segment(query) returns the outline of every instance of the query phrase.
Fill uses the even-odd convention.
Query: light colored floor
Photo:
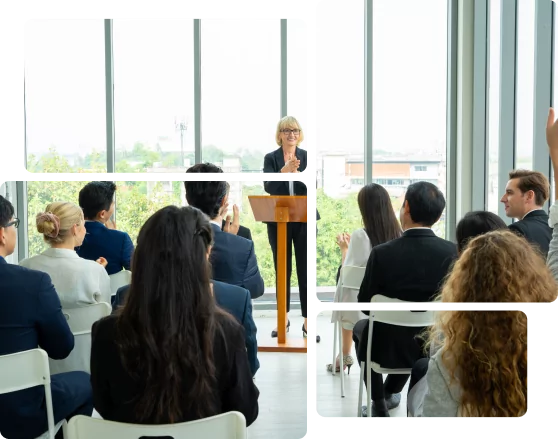
[[[345,371],[345,397],[341,399],[341,384],[339,374],[333,375],[326,371],[326,364],[331,363],[333,346],[333,326],[330,322],[331,314],[322,304],[322,312],[314,315],[312,322],[312,333],[319,333],[322,339],[320,343],[312,345],[312,352],[305,354],[271,353],[259,353],[260,369],[256,376],[256,384],[260,390],[260,413],[255,423],[248,428],[248,439],[304,439],[312,437],[311,416],[320,416],[320,423],[359,423],[357,416],[357,406],[360,369],[356,363],[348,376]],[[260,312],[255,315],[259,338],[268,337],[271,330],[275,328],[275,313]],[[407,384],[402,393],[401,404],[398,408],[389,411],[394,423],[407,423],[406,408]],[[291,326],[288,336],[301,337],[302,318],[293,311],[290,316]],[[356,359],[353,348],[353,358]]]

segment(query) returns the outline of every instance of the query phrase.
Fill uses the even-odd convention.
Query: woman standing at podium
[[[303,132],[297,120],[291,116],[285,116],[278,123],[275,138],[279,148],[267,154],[264,159],[264,173],[298,173],[304,171],[307,165],[307,152],[299,147],[304,138]],[[287,314],[290,309],[290,281],[292,270],[292,247],[294,246],[302,316],[304,317],[304,323],[302,327],[303,335],[307,336],[307,223],[288,222],[287,227],[287,290],[286,294]],[[264,190],[271,195],[280,196],[307,196],[307,187],[302,182],[264,182]],[[277,225],[273,223],[267,223],[268,238],[272,250],[275,267],[277,273]],[[271,332],[271,337],[277,337],[277,329]],[[286,315],[287,327],[288,332],[291,323]],[[316,342],[321,341],[318,335]]]

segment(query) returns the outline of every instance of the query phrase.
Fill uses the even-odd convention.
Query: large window
[[[396,211],[400,210],[406,186],[416,181],[430,181],[446,193],[446,153],[447,49],[447,0],[432,0],[428,2],[419,2],[412,0],[374,0],[373,5],[373,105],[372,112],[373,128],[372,132],[373,160],[372,177],[380,180],[392,197],[393,205]],[[439,236],[445,237],[445,212],[441,219],[433,228]]]
[[[348,2],[339,9],[337,1],[327,0],[318,4],[317,37],[317,53],[316,57],[318,77],[316,86],[317,106],[317,207],[321,217],[318,222],[317,249],[317,286],[334,286],[337,269],[341,261],[341,255],[335,241],[335,236],[340,233],[351,233],[362,225],[355,195],[364,185],[364,86],[363,78],[364,70],[364,2]],[[343,75],[339,75],[339,66],[343,66]]]
[[[517,47],[517,76],[516,150],[515,169],[532,169],[533,159],[534,84],[535,28],[535,13],[536,1],[544,0],[518,0]]]
[[[280,20],[259,21],[247,20],[203,20],[201,25],[202,69],[202,160],[219,162],[219,157],[229,158],[230,171],[260,171],[263,167],[263,155],[276,148],[274,139],[276,124],[280,117],[280,96],[278,89],[280,82]],[[250,162],[242,161],[240,157],[257,154]]]
[[[487,82],[488,86],[488,155],[487,204],[488,210],[493,213],[498,214],[499,201],[500,197],[498,183],[499,131],[500,107],[500,56],[499,56],[501,44],[500,38],[501,20],[500,1],[491,1],[489,4],[489,67],[488,65],[489,73]]]

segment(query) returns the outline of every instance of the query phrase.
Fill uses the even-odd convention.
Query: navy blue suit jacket
[[[48,274],[7,263],[4,258],[0,257],[0,355],[6,355],[41,347],[52,359],[62,359],[67,357],[74,347],[74,337],[63,314],[59,298]],[[44,388],[40,386],[32,388],[0,395],[0,431],[7,435],[11,432],[22,431],[29,425],[42,423],[46,415],[44,404]]]
[[[246,348],[252,374],[254,376],[260,366],[257,356],[257,329],[252,314],[252,305],[249,291],[243,288],[216,281],[212,281],[214,295],[217,305],[235,317],[244,328]],[[112,305],[114,311],[123,304],[124,300],[130,286],[128,285],[118,289]]]
[[[93,260],[103,257],[108,261],[106,269],[109,275],[117,273],[124,269],[129,270],[134,246],[130,237],[127,233],[117,230],[109,229],[99,222],[93,221],[86,221],[85,225],[87,233],[81,246],[75,249],[78,255],[84,259]]]
[[[259,270],[253,242],[244,238],[223,231],[216,224],[211,223],[214,234],[214,244],[211,251],[210,260],[212,267],[212,278],[215,280],[238,286],[249,290],[252,299],[262,296],[264,292],[264,282]]]

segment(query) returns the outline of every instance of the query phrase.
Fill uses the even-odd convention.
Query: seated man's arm
[[[369,303],[374,295],[380,293],[379,288],[379,283],[378,262],[376,252],[373,248],[372,250],[367,263],[364,277],[358,295],[358,302]],[[369,311],[362,311],[364,314],[369,315]]]
[[[254,245],[252,241],[250,241],[250,248],[247,262],[245,272],[243,278],[242,287],[248,289],[253,300],[263,295],[265,287],[263,279],[259,271],[257,260],[255,253]]]
[[[134,249],[133,243],[129,235],[125,233],[123,246],[122,253],[122,264],[123,268],[127,270],[131,270],[131,262]]]
[[[258,348],[256,335],[257,333],[257,329],[253,319],[251,299],[248,290],[246,293],[245,310],[242,323],[244,328],[246,346],[249,364],[253,376],[255,375],[260,366],[257,356]]]

